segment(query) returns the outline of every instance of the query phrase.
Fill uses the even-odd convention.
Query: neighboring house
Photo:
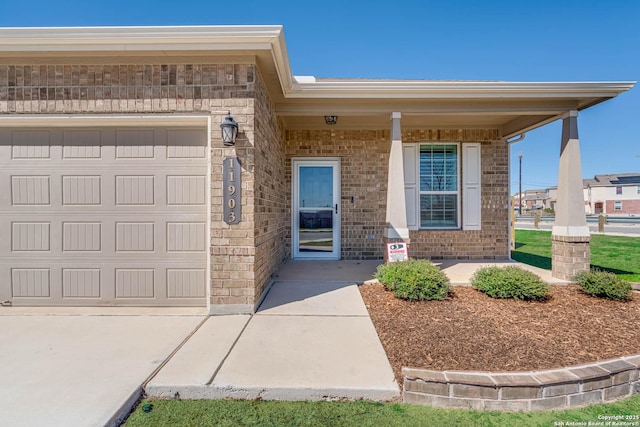
[[[547,192],[545,203],[545,207],[554,210],[557,202],[558,191],[558,187],[554,186],[546,189],[546,194]],[[591,213],[588,202],[588,191],[586,187],[586,182],[589,180],[583,180],[583,195],[585,214],[590,215]]]
[[[640,173],[627,173],[623,174],[607,174],[597,175],[592,179],[583,179],[583,192],[585,211],[586,215],[597,215],[601,214],[614,215],[640,215]],[[549,194],[549,204],[552,209],[557,200],[557,187],[552,187],[547,190]]]
[[[527,190],[524,192],[523,203],[526,210],[544,209],[547,196],[547,191],[544,189],[536,189],[534,190]]]
[[[516,193],[512,196],[514,201],[514,206],[518,207],[518,202],[521,201],[521,205],[523,213],[527,211],[532,210],[542,209],[546,207],[547,197],[547,189],[538,190],[540,189],[534,189],[532,190],[525,190],[522,194]]]
[[[614,97],[634,86],[626,82],[600,83],[327,79],[292,76],[282,28],[278,26],[203,27],[0,28],[0,234],[5,237],[0,248],[0,303],[16,305],[97,306],[206,306],[210,313],[252,313],[272,282],[273,275],[285,260],[383,259],[387,243],[410,242],[410,257],[500,260],[509,257],[509,139],[556,120],[562,120],[559,187],[567,194],[575,196],[574,175],[580,173],[577,112]],[[567,200],[563,208],[568,219],[553,229],[553,254],[571,254],[553,260],[553,275],[562,278],[589,267],[588,230]],[[230,125],[229,139],[223,142],[220,125]]]
[[[585,198],[586,204],[589,208],[590,213],[594,214],[621,215],[640,215],[640,173],[626,173],[624,174],[616,174],[596,175],[594,179],[586,180],[585,187],[587,197]]]

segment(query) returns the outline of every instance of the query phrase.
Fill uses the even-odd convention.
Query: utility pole
[[[518,211],[519,215],[522,215],[522,161],[523,155],[522,153],[518,155],[519,159],[519,207]]]

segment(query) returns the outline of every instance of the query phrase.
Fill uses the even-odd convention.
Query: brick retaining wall
[[[613,401],[640,392],[640,354],[589,364],[541,371],[519,372],[490,372],[438,371],[408,368],[403,368],[404,384],[403,399],[405,403],[422,404],[443,407],[481,410],[528,411],[562,409]]]

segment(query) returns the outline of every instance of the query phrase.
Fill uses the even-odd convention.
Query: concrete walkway
[[[160,308],[0,308],[0,329],[2,380],[0,384],[0,425],[94,426],[113,425],[135,404],[144,384],[149,396],[172,398],[222,398],[306,400],[311,399],[355,399],[392,400],[400,394],[390,366],[356,285],[371,280],[379,261],[296,261],[286,263],[275,278],[276,282],[255,315],[205,317],[202,309]],[[455,284],[467,284],[474,271],[481,266],[493,264],[504,265],[511,262],[437,261]],[[549,272],[522,265],[552,282]]]
[[[435,260],[434,264],[438,265],[446,274],[449,278],[452,285],[470,285],[471,278],[477,269],[488,266],[496,266],[500,267],[504,266],[515,265],[532,272],[537,275],[545,282],[549,284],[567,284],[571,282],[551,277],[551,270],[546,270],[530,265],[508,260],[443,260],[439,261]]]
[[[211,316],[181,349],[147,385],[145,391],[150,397],[198,399],[218,399],[223,398],[283,400],[354,399],[389,400],[399,397],[399,389],[385,353],[356,285],[372,281],[375,269],[382,261],[290,261],[283,266],[275,278],[276,281],[254,316]],[[471,277],[478,268],[489,265],[519,265],[534,272],[550,283],[565,283],[552,278],[549,271],[510,261],[436,261],[455,285],[468,285]]]
[[[53,426],[78,427],[119,425],[118,420],[127,415],[142,393],[141,385],[204,319],[203,310],[143,310],[149,314],[129,316],[127,309],[93,309],[61,308],[48,311],[43,308],[34,309],[13,307],[0,309],[0,364],[2,375],[0,382],[0,426]]]
[[[371,278],[379,262],[363,261],[344,261],[340,262],[290,262],[284,266],[271,290],[254,316],[227,316],[211,317],[145,388],[147,394],[154,397],[209,398],[228,398],[280,400],[358,399],[389,400],[399,396],[399,390],[389,363],[356,285]]]

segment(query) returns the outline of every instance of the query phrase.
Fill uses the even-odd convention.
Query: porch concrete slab
[[[330,261],[305,261],[298,260],[294,261],[289,261],[283,265],[274,278],[277,282],[288,281],[292,281],[309,280],[327,282],[331,281],[348,282],[359,284],[372,279],[378,265],[382,264],[385,261],[379,260],[352,260]]]
[[[502,267],[505,266],[519,266],[540,276],[543,281],[549,284],[567,284],[571,282],[552,277],[550,270],[545,270],[540,268],[510,260],[434,260],[433,262],[437,265],[444,271],[451,281],[451,285],[469,285],[472,277],[476,270],[483,267],[492,266]]]
[[[299,316],[255,315],[250,322],[215,378],[212,385],[215,390],[209,391],[210,395],[219,393],[231,398],[277,400],[355,399],[388,400],[399,397],[399,390],[388,360],[371,321],[368,316],[347,317],[343,316]]]
[[[276,283],[269,292],[258,310],[259,314],[294,315],[321,315],[344,316],[369,316],[356,284],[345,282],[286,281]]]
[[[146,394],[152,397],[171,398],[176,397],[176,392],[180,397],[187,398],[191,395],[190,389],[203,387],[209,384],[245,327],[251,316],[247,315],[210,316],[169,361],[145,387]]]
[[[93,426],[116,425],[118,419],[126,414],[141,393],[141,385],[202,321],[204,316],[169,316],[23,315],[2,315],[0,319],[0,330],[2,378],[0,389],[0,424],[14,426]]]

